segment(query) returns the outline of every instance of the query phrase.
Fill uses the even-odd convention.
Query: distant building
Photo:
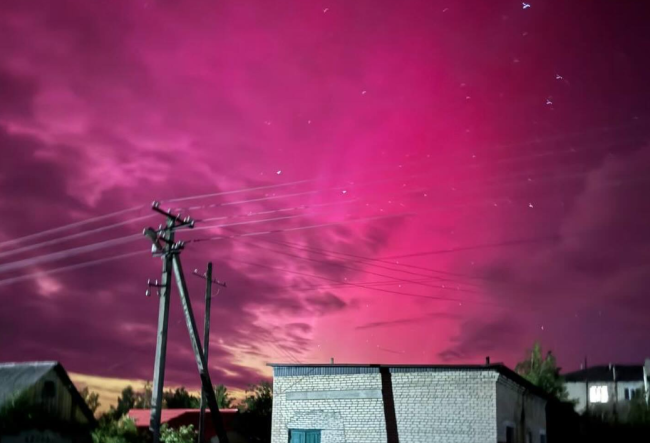
[[[97,423],[92,413],[70,379],[62,365],[57,362],[32,362],[28,363],[0,363],[0,439],[1,443],[36,442],[42,443],[81,442],[91,441],[90,430]]]
[[[584,412],[587,399],[590,407],[594,406],[606,410],[613,410],[614,406],[625,407],[633,400],[637,398],[647,398],[649,392],[650,372],[650,359],[646,359],[645,365],[616,365],[594,366],[564,375],[567,389],[570,399],[576,401],[576,411]]]
[[[546,405],[548,397],[536,387],[502,364],[475,365],[317,365],[271,364],[274,371],[274,385],[272,431],[272,443],[337,443],[341,442],[404,443],[488,443],[546,443]]]
[[[199,417],[200,413],[200,409],[162,409],[161,414],[161,424],[167,424],[170,428],[177,429],[183,426],[193,425],[195,430],[198,430]],[[245,443],[246,441],[236,430],[234,425],[238,413],[238,409],[220,409],[220,413],[223,420],[226,432],[231,443]],[[127,415],[134,420],[137,428],[142,431],[146,431],[149,427],[150,421],[150,409],[131,409]],[[212,424],[210,411],[206,408],[205,417],[205,426],[204,441],[209,442],[216,441],[216,432]]]

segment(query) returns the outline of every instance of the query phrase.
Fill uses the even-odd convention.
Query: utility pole
[[[614,394],[613,392],[614,398],[613,413],[615,422],[619,421],[618,420],[618,387],[616,371],[616,367],[614,364],[612,367],[613,374],[614,392]]]
[[[211,379],[208,370],[205,357],[201,345],[196,324],[194,317],[188,292],[183,272],[179,253],[183,246],[182,242],[181,244],[177,244],[176,252],[172,254],[172,261],[175,278],[179,291],[190,338],[194,352],[200,377],[201,379],[203,391],[207,398],[208,407],[210,408],[212,422],[217,434],[220,443],[229,443],[229,442],[218,406]]]
[[[205,360],[207,366],[209,354],[209,342],[210,320],[211,309],[212,289],[212,282],[222,287],[226,287],[226,284],[212,279],[212,263],[209,261],[206,272],[202,275],[198,273],[198,270],[194,269],[194,275],[198,277],[206,280],[205,301],[204,328],[204,334],[203,349]],[[204,443],[205,425],[205,415],[206,395],[204,391],[202,390],[198,431],[198,443]],[[216,295],[220,294],[218,290]]]
[[[587,358],[586,355],[584,359],[585,381],[585,390],[586,388],[585,397],[585,414],[589,414],[589,376],[587,362]]]
[[[152,255],[162,257],[162,275],[160,283],[148,281],[149,288],[154,287],[160,288],[159,295],[159,305],[157,338],[152,391],[152,400],[150,420],[150,429],[153,434],[153,443],[159,443],[160,435],[160,427],[164,378],[165,369],[170,297],[172,272],[172,250],[174,243],[174,233],[177,228],[184,227],[193,227],[193,221],[187,219],[183,221],[180,215],[172,215],[171,211],[166,213],[160,209],[158,201],[152,204],[152,209],[166,217],[166,224],[164,228],[161,224],[157,231],[152,228],[146,228],[142,233],[152,241]],[[147,288],[146,295],[151,296],[151,290]]]
[[[167,217],[167,221],[165,230],[161,225],[157,231],[152,228],[144,229],[144,235],[152,241],[152,255],[163,257],[163,279],[160,285],[156,283],[149,285],[163,288],[160,304],[158,335],[154,376],[154,390],[152,394],[152,408],[150,426],[153,433],[153,443],[160,443],[160,415],[165,362],[170,288],[171,281],[170,270],[170,263],[179,291],[184,313],[202,384],[211,413],[211,418],[220,443],[229,443],[215,397],[204,354],[202,349],[180,260],[180,253],[184,247],[184,242],[174,242],[173,234],[175,230],[183,228],[194,228],[194,222],[190,217],[182,218],[180,214],[174,216],[170,210],[166,212],[161,209],[159,202],[154,202],[152,206],[153,210]]]

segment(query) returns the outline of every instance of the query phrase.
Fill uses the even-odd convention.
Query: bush
[[[182,426],[178,429],[173,429],[164,424],[161,428],[161,441],[164,443],[194,443],[197,437],[197,433],[194,429],[193,425]]]

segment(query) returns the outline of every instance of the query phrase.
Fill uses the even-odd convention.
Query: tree
[[[193,425],[182,426],[178,429],[169,428],[167,424],[164,424],[161,428],[160,440],[164,443],[193,443],[196,441],[197,433],[194,429]]]
[[[168,390],[163,393],[163,401],[166,408],[171,409],[196,409],[200,407],[200,398],[193,396],[183,387],[180,387],[174,390]]]
[[[628,421],[633,424],[640,425],[650,426],[650,407],[646,401],[642,396],[641,398],[636,398],[632,400],[627,418]]]
[[[140,409],[150,409],[152,405],[152,386],[151,382],[146,382],[144,386],[143,391],[135,393],[135,400],[134,407]]]
[[[122,390],[122,396],[118,397],[117,406],[115,410],[114,409],[116,418],[119,418],[126,414],[129,410],[134,408],[135,402],[135,392],[131,386],[129,385]]]
[[[101,404],[99,401],[99,394],[95,392],[90,391],[86,385],[80,392],[80,394],[89,408],[94,415]]]
[[[225,386],[221,384],[214,386],[214,390],[217,401],[217,404],[220,409],[227,409],[232,408],[233,400],[230,396]]]
[[[249,386],[246,392],[246,396],[239,406],[240,412],[235,425],[240,433],[246,437],[247,441],[258,443],[266,443],[270,442],[273,392],[271,383],[262,380],[259,384]]]
[[[135,443],[141,441],[141,437],[138,436],[137,428],[133,420],[127,417],[123,417],[117,420],[110,414],[104,414],[99,420],[99,424],[92,434],[93,443]]]
[[[272,386],[270,382],[262,381],[256,385],[250,385],[246,391],[246,396],[243,400],[242,405],[245,412],[255,413],[262,416],[270,416],[272,413]]]
[[[526,359],[516,365],[515,371],[533,384],[539,387],[559,400],[564,401],[568,400],[568,394],[565,387],[563,378],[560,374],[560,368],[557,367],[556,359],[550,350],[543,356],[541,344],[537,341],[531,350],[528,350]]]

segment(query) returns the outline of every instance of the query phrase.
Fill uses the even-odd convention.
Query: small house
[[[645,360],[645,365],[626,365],[614,364],[594,366],[564,375],[569,398],[575,401],[576,412],[584,412],[587,405],[594,410],[599,410],[613,412],[616,407],[621,412],[625,412],[634,400],[646,400],[649,394],[650,374],[650,358]]]
[[[56,443],[74,443],[91,441],[90,432],[96,422],[94,416],[79,393],[61,364],[57,362],[30,362],[26,363],[0,363],[0,442],[5,443],[31,442]]]

